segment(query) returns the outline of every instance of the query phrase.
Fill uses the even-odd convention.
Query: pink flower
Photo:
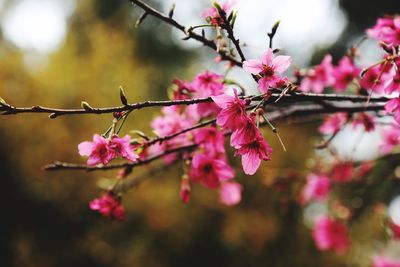
[[[388,45],[394,47],[400,45],[400,16],[396,16],[392,18],[390,17],[380,18],[377,20],[377,24],[374,27],[367,30],[367,35],[380,41],[382,41]]]
[[[340,222],[330,218],[327,216],[323,215],[316,218],[315,226],[313,232],[313,237],[315,242],[318,249],[322,251],[333,250],[337,253],[343,252],[347,250],[350,244],[350,240],[348,238],[348,230],[346,226]]]
[[[124,208],[121,203],[120,199],[116,199],[111,193],[105,193],[107,194],[103,194],[100,198],[97,198],[91,201],[89,205],[90,209],[97,211],[104,216],[109,218],[111,219],[115,219],[121,221],[125,220],[125,212]]]
[[[191,97],[191,95],[190,95],[194,90],[191,84],[185,81],[177,79],[175,79],[171,82],[174,84],[173,93],[172,91],[173,95],[172,99],[177,100],[181,100],[190,99]]]
[[[137,160],[139,157],[138,155],[134,153],[134,146],[131,145],[131,137],[128,135],[123,136],[125,137],[120,138],[116,135],[113,135],[109,143],[109,147],[111,150],[112,158],[121,157],[125,158],[133,162]]]
[[[260,135],[259,131],[255,123],[255,116],[252,116],[247,118],[244,124],[239,128],[232,132],[231,136],[230,141],[231,146],[237,148],[241,146],[242,145],[253,142],[256,139],[258,135]]]
[[[300,86],[303,91],[308,92],[322,93],[325,87],[332,86],[335,81],[333,76],[332,55],[326,55],[320,64],[309,70],[306,77],[304,77],[302,81]]]
[[[375,118],[372,116],[364,112],[360,113],[359,113],[353,121],[352,124],[354,128],[357,128],[359,126],[363,126],[365,131],[368,132],[374,131],[375,129]]]
[[[196,76],[190,86],[194,89],[194,96],[200,98],[212,96],[222,95],[224,91],[223,76],[210,71],[206,71],[201,73]],[[205,117],[218,114],[220,108],[214,103],[201,103],[196,105],[198,114],[203,117]]]
[[[384,108],[385,108],[386,113],[391,114],[389,113],[393,113],[395,121],[400,124],[400,96],[396,98],[394,98],[390,100],[386,103]]]
[[[398,93],[400,93],[400,70],[399,72],[400,66],[397,66],[397,70],[399,70],[393,75],[395,76],[391,77],[390,81],[385,88],[385,92],[389,94],[391,94],[395,92]]]
[[[345,183],[351,181],[353,177],[354,171],[353,163],[351,162],[337,162],[333,167],[333,169],[331,175],[332,180],[339,183]]]
[[[320,133],[328,135],[329,134],[334,134],[336,133],[346,124],[347,120],[347,113],[340,112],[326,117],[323,123],[319,128]]]
[[[369,89],[376,93],[380,94],[383,93],[388,81],[392,77],[390,73],[389,72],[391,68],[392,67],[388,64],[386,65],[382,64],[377,66],[376,66],[369,69],[361,79],[360,83],[361,87],[365,89]]]
[[[266,93],[270,87],[277,87],[278,83],[281,83],[283,78],[276,74],[281,74],[288,69],[291,63],[290,56],[280,56],[274,57],[273,50],[268,48],[268,51],[262,56],[261,60],[254,59],[243,62],[243,69],[248,72],[254,75],[260,74],[263,77],[258,80],[258,87],[262,93]]]
[[[194,79],[191,84],[191,86],[195,92],[196,93],[194,93],[196,97],[205,97],[218,95],[222,94],[224,90],[224,86],[223,82],[224,78],[223,76],[210,71],[204,71],[206,72],[199,73]]]
[[[322,201],[326,199],[329,194],[330,190],[331,183],[329,178],[326,175],[322,174],[316,175],[318,174],[309,174],[307,177],[307,182],[304,187],[302,191],[302,197],[303,201],[308,202],[312,200],[318,201]]]
[[[221,203],[226,205],[229,206],[233,206],[239,203],[240,203],[241,199],[242,187],[239,183],[235,182],[223,182],[225,183],[221,183],[219,194],[219,198]]]
[[[188,177],[186,176],[187,177],[182,178],[181,182],[180,195],[181,201],[185,204],[187,204],[189,202],[190,198],[190,190],[191,192],[190,183]]]
[[[270,160],[270,154],[272,153],[272,149],[263,138],[260,133],[254,141],[240,146],[234,155],[242,155],[242,164],[244,172],[249,175],[253,175],[257,170],[260,165],[262,159],[266,161]]]
[[[390,227],[392,231],[393,235],[393,239],[400,240],[400,224],[397,224],[393,222],[391,222],[390,225]]]
[[[334,88],[338,91],[343,91],[347,88],[348,84],[352,82],[354,79],[358,78],[358,76],[360,72],[360,68],[356,67],[348,56],[344,56],[339,62],[339,64],[333,71],[333,76],[335,81],[334,84]]]
[[[225,160],[212,158],[205,154],[194,154],[192,161],[192,165],[189,174],[190,178],[195,182],[198,182],[209,188],[215,188],[219,187],[221,182],[229,180],[234,177],[234,172],[233,168],[229,166]]]
[[[382,131],[382,142],[380,146],[381,151],[385,154],[391,153],[394,148],[398,145],[400,144],[400,129],[397,125],[392,125]]]
[[[375,256],[373,259],[373,267],[400,267],[400,259],[397,260],[391,259],[384,255],[378,255],[380,256]]]
[[[205,19],[214,26],[222,26],[223,22],[222,18],[220,16],[218,11],[216,7],[211,7],[213,8],[208,8],[203,12],[202,17]],[[236,4],[237,0],[228,0],[221,4],[220,5],[222,10],[227,14],[229,14],[232,10],[233,6]]]
[[[224,94],[216,96],[211,97],[214,102],[222,109],[219,113],[217,117],[217,124],[222,127],[226,129],[234,130],[243,126],[247,120],[247,116],[245,108],[246,104],[246,101],[238,98],[236,91],[235,92],[235,96],[231,96]]]
[[[194,133],[194,138],[196,143],[201,145],[199,146],[203,148],[204,148],[205,152],[210,155],[214,157],[218,156],[220,154],[225,152],[224,143],[224,136],[222,132],[217,130],[216,127],[208,127],[206,128],[202,128],[198,130]]]
[[[93,138],[93,142],[89,142],[87,141],[83,142],[78,145],[79,154],[82,156],[88,156],[87,164],[91,166],[93,166],[101,163],[105,165],[109,163],[113,158],[113,154],[109,146],[109,141],[105,138],[97,134],[95,134]]]

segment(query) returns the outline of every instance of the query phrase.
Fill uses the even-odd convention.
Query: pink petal
[[[261,161],[261,160],[256,153],[247,153],[242,155],[242,164],[244,172],[249,175],[252,175],[256,172],[260,165]]]
[[[272,64],[273,58],[273,50],[270,48],[269,48],[266,53],[265,52],[262,56],[262,63],[267,66],[273,65]]]
[[[246,61],[243,62],[243,68],[245,71],[255,75],[260,73],[261,71],[262,73],[262,64],[259,60],[253,59]]]
[[[85,141],[87,142],[83,142],[78,145],[79,154],[82,156],[90,156],[94,148],[94,144],[91,142]]]
[[[278,56],[272,60],[272,63],[275,68],[275,69],[278,73],[282,73],[288,69],[291,63],[291,61],[290,56]]]
[[[215,96],[211,96],[212,100],[221,108],[223,109],[226,108],[229,103],[234,101],[235,98],[232,96],[224,94],[220,94],[222,95]]]

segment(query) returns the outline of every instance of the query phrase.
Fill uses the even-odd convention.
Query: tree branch
[[[25,113],[38,113],[51,114],[48,116],[52,119],[65,115],[96,114],[108,114],[116,112],[137,110],[150,107],[159,107],[179,105],[190,105],[194,104],[212,102],[211,96],[210,97],[202,98],[183,100],[146,101],[129,104],[121,106],[96,108],[91,107],[84,109],[63,109],[38,106],[28,107],[16,107],[6,103],[0,103],[0,115],[11,115]],[[303,93],[295,92],[289,95],[284,95],[279,101],[280,103],[284,102],[286,103],[310,101],[314,102],[319,101],[349,101],[354,103],[365,102],[368,100],[368,96],[347,95],[325,94]],[[377,103],[386,103],[391,98],[381,97],[371,97],[369,101]],[[266,103],[275,104],[274,101],[280,97],[280,94],[272,94]],[[264,95],[257,95],[255,96],[247,96],[243,98],[248,98],[254,101],[261,100]]]
[[[240,67],[242,66],[242,63],[226,53],[225,51],[217,51],[217,46],[213,40],[210,40],[201,35],[195,33],[195,32],[186,30],[185,26],[179,23],[171,17],[167,15],[162,13],[140,0],[128,0],[132,3],[135,4],[141,8],[147,13],[159,19],[176,28],[182,32],[187,35],[186,39],[193,39],[198,41],[217,52],[221,57],[224,60],[230,61],[233,64]]]
[[[337,106],[326,107],[318,105],[295,105],[282,110],[274,111],[266,115],[270,122],[278,122],[292,118],[299,117],[304,117],[310,115],[314,115],[318,113],[323,114],[342,112],[355,113],[369,111],[383,111],[385,106],[377,104],[371,104],[367,106],[360,104],[357,105]],[[197,148],[199,144],[191,144],[193,145],[184,146],[171,149],[151,157],[132,163],[128,162],[126,163],[102,166],[88,166],[84,164],[80,164],[61,162],[57,162],[44,166],[43,169],[48,170],[84,170],[86,171],[109,170],[125,168],[131,168],[150,163],[172,153],[187,152]],[[229,131],[226,135],[230,135]]]

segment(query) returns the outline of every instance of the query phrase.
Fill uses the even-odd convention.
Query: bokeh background
[[[230,209],[218,203],[216,192],[195,186],[190,205],[183,205],[178,198],[181,170],[179,166],[149,178],[123,198],[128,220],[122,223],[109,221],[90,211],[87,203],[99,194],[98,183],[114,177],[116,173],[44,172],[40,167],[55,160],[84,162],[77,154],[77,144],[106,129],[111,121],[111,116],[64,116],[51,121],[44,115],[0,116],[0,266],[288,266],[370,266],[370,254],[382,245],[382,215],[370,206],[362,211],[352,230],[355,245],[345,256],[318,252],[312,241],[306,218],[297,203],[297,193],[301,182],[295,181],[307,172],[308,161],[314,154],[312,147],[316,140],[316,125],[279,126],[290,152],[284,154],[270,133],[266,133],[276,151],[271,162],[264,164],[255,176],[245,178],[238,167],[237,178],[244,186],[243,203]],[[141,11],[125,0],[0,0],[0,96],[13,105],[22,106],[41,105],[66,108],[77,107],[83,99],[93,106],[119,105],[118,88],[123,85],[130,102],[168,98],[165,90],[174,77],[192,80],[196,72],[206,69],[222,70],[223,66],[213,62],[213,53],[193,42],[181,41],[182,35],[149,16],[137,30],[133,26]],[[275,44],[293,56],[295,65],[303,67],[318,62],[328,50],[337,60],[352,44],[361,38],[364,29],[374,24],[376,18],[385,14],[400,12],[400,1],[396,0],[238,0],[237,35],[246,43],[245,52],[249,57],[261,55],[267,45],[266,34],[276,20],[282,20]],[[176,0],[175,17],[187,25],[202,24],[200,14],[209,1]],[[130,117],[124,130],[137,129],[150,133],[149,122],[158,113],[157,109],[136,112]],[[364,197],[388,203],[400,192],[399,188],[386,185],[383,179],[381,190],[363,191]],[[380,179],[391,176],[397,161],[380,165],[375,175]],[[374,61],[374,43],[366,42],[363,46],[366,61]],[[255,90],[250,79],[237,70],[231,76]],[[148,1],[167,13],[172,1]],[[239,167],[239,160],[232,158],[231,162]],[[134,171],[141,173],[146,167]]]

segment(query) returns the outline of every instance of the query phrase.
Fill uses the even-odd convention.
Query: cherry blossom
[[[225,129],[229,129],[234,130],[239,128],[247,122],[247,116],[245,108],[246,106],[246,100],[240,99],[237,95],[236,90],[234,96],[223,94],[216,96],[211,97],[214,102],[222,109],[219,113],[217,117],[217,124]]]
[[[348,230],[346,225],[325,215],[323,215],[316,218],[315,225],[313,232],[313,237],[315,242],[318,249],[323,251],[332,250],[337,253],[341,253],[347,250],[350,244],[350,241],[348,237]]]
[[[400,267],[400,259],[395,260],[388,257],[384,255],[378,255],[380,256],[375,256],[373,259],[373,267]]]
[[[338,66],[333,69],[334,84],[333,85],[336,91],[344,91],[352,81],[358,78],[360,72],[360,68],[356,67],[351,59],[348,56],[344,56],[339,62]]]
[[[261,60],[255,59],[248,60],[243,62],[243,69],[248,72],[254,75],[261,75],[261,77],[258,81],[258,87],[262,93],[266,93],[270,87],[276,87],[281,83],[284,78],[279,75],[288,69],[291,63],[290,56],[274,56],[272,49],[268,49],[268,51],[262,56]]]
[[[346,124],[347,120],[347,113],[340,112],[326,117],[323,123],[319,128],[319,131],[323,134],[334,134],[336,133]]]
[[[116,198],[110,193],[107,193],[102,195],[102,196],[91,201],[89,205],[90,209],[97,211],[104,216],[109,218],[111,219],[115,219],[121,221],[125,220],[125,211],[123,206],[122,205],[120,200]]]
[[[374,38],[385,43],[390,46],[396,46],[400,45],[400,16],[395,16],[393,17],[389,17],[379,18],[375,26],[367,30],[367,35],[372,38]]]
[[[313,201],[322,201],[326,199],[329,194],[331,185],[330,179],[324,174],[309,174],[307,177],[307,181],[302,191],[302,201],[306,202]]]
[[[235,182],[224,182],[223,184],[222,182],[219,191],[219,198],[221,203],[226,205],[229,206],[233,206],[238,204],[241,200],[242,187],[239,183]]]
[[[326,55],[320,64],[309,70],[306,76],[302,79],[300,87],[303,91],[308,92],[322,93],[325,88],[329,86],[332,86],[335,81],[333,74],[332,55]]]

